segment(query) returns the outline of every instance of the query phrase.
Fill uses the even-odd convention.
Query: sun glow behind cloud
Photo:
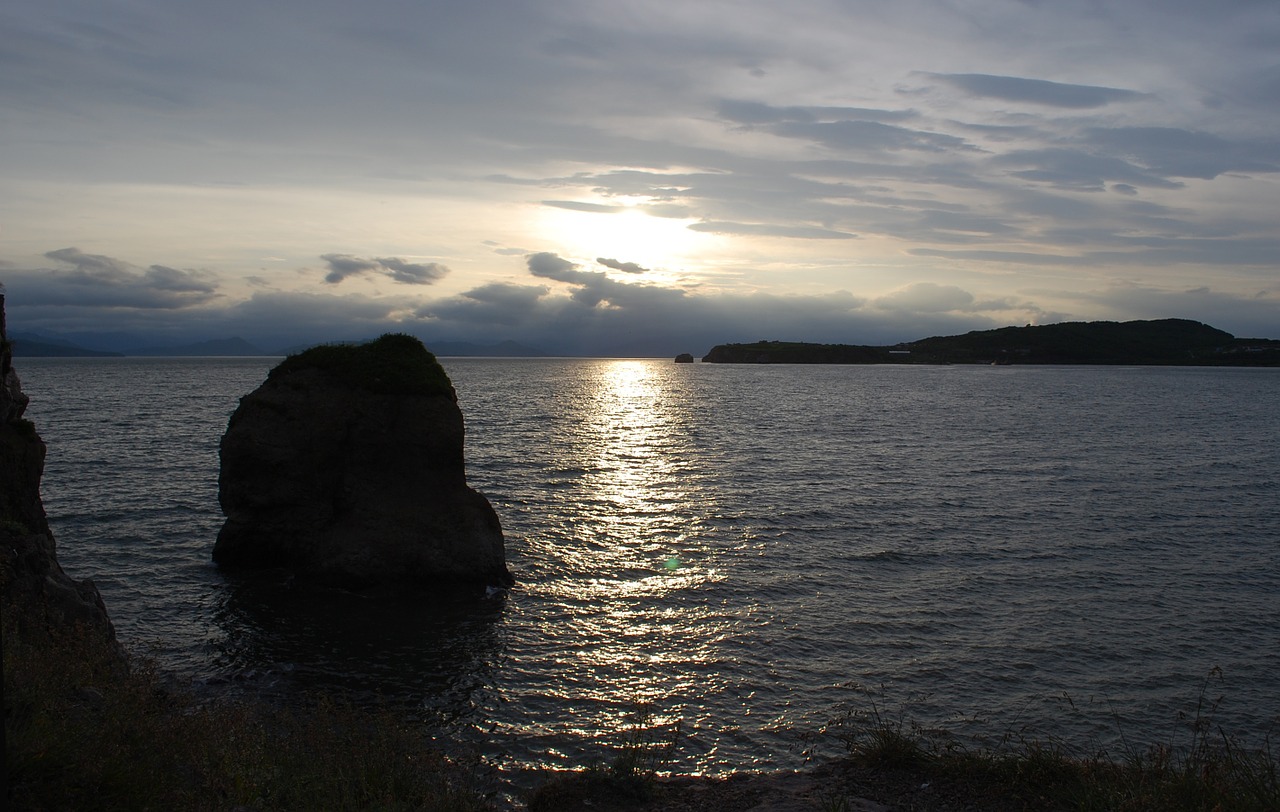
[[[646,213],[640,203],[581,204],[581,209],[570,208],[575,203],[563,201],[551,201],[538,209],[534,231],[558,247],[563,254],[587,261],[600,257],[616,258],[619,262],[638,267],[647,281],[672,280],[688,272],[694,273],[726,247],[722,236],[691,231],[692,218],[661,217]]]

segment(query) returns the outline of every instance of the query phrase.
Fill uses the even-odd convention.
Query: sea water
[[[209,560],[222,518],[217,504],[218,442],[238,398],[258,386],[277,359],[19,359],[17,366],[49,454],[42,492],[65,570],[97,582],[122,640],[202,691],[286,698],[317,687],[367,701],[393,702],[499,765],[581,766],[601,757],[637,707],[662,731],[681,725],[675,768],[708,772],[794,767],[829,745],[818,733],[850,708],[988,739],[1013,731],[1094,748],[1118,741],[1175,744],[1198,712],[1249,741],[1275,730],[1280,711],[1280,370],[1141,367],[809,366],[676,365],[667,360],[445,359],[466,420],[468,481],[488,495],[504,525],[514,590],[460,605],[317,590],[281,577],[226,578]]]

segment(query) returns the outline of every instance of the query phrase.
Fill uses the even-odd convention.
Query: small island
[[[708,363],[788,364],[994,364],[1163,365],[1220,366],[1280,366],[1280,339],[1238,339],[1229,333],[1195,321],[1183,319],[1117,322],[1069,322],[1042,326],[1008,327],[944,337],[932,337],[890,346],[874,346],[772,341],[717,345],[701,360]]]

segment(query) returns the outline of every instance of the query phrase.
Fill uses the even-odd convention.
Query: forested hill
[[[953,336],[932,337],[892,346],[870,346],[768,341],[746,344],[728,344],[715,346],[702,360],[715,363],[875,364],[880,363],[1073,364],[1280,366],[1280,340],[1235,338],[1232,334],[1195,321],[1180,319],[1119,322],[1071,322],[1042,326],[1008,327]]]

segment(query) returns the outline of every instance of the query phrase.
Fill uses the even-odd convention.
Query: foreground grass
[[[1063,743],[1008,734],[994,746],[970,747],[944,732],[885,717],[875,708],[837,720],[833,732],[846,746],[850,774],[907,774],[913,786],[932,788],[931,792],[915,791],[893,808],[914,809],[970,808],[949,805],[958,798],[978,809],[1079,810],[1125,810],[1131,812],[1154,812],[1203,810],[1280,811],[1280,756],[1266,739],[1259,747],[1246,747],[1214,723],[1212,713],[1217,705],[1206,703],[1203,689],[1197,711],[1188,724],[1189,739],[1184,745],[1162,744],[1138,748],[1126,745],[1118,755],[1104,751],[1084,753]]]
[[[800,791],[810,809],[843,812],[864,808],[859,799],[873,800],[891,810],[907,812],[1012,812],[1016,810],[1156,812],[1280,811],[1280,762],[1267,741],[1260,747],[1246,748],[1213,723],[1214,704],[1205,702],[1203,690],[1198,710],[1188,722],[1189,739],[1183,747],[1167,744],[1138,749],[1126,747],[1122,754],[1083,753],[1063,743],[1008,734],[990,746],[966,745],[948,732],[885,716],[874,701],[842,714],[824,731],[843,745],[844,757],[810,769]],[[529,798],[529,812],[564,812],[589,808],[602,812],[655,812],[659,810],[730,812],[775,804],[794,810],[797,782],[788,782],[782,774],[738,775],[713,780],[664,775],[680,739],[678,726],[655,724],[643,712],[635,717],[608,761],[550,779]]]
[[[369,711],[320,696],[293,710],[236,702],[201,703],[185,692],[168,689],[145,661],[124,668],[112,651],[76,635],[51,646],[22,646],[6,632],[4,651],[6,809],[47,810],[187,809],[200,810],[404,809],[473,812],[494,809],[480,785],[478,764],[462,764],[433,750],[423,729],[386,709]],[[843,715],[827,731],[843,744],[846,756],[813,772],[823,791],[811,799],[818,809],[835,811],[858,808],[855,799],[867,797],[895,810],[1121,810],[1132,812],[1179,810],[1280,810],[1280,760],[1270,746],[1244,747],[1212,722],[1212,707],[1190,719],[1188,743],[1125,749],[1121,754],[1080,753],[1065,745],[1009,735],[991,747],[968,746],[946,733],[883,716],[873,702],[868,709]],[[643,706],[628,723],[610,757],[578,773],[551,777],[529,797],[529,811],[700,809],[722,812],[748,808],[764,797],[777,776],[740,776],[727,780],[671,778],[666,775],[681,739],[678,722],[657,722]]]
[[[4,660],[5,756],[8,782],[5,808],[28,810],[251,809],[255,810],[386,809],[481,811],[491,808],[476,784],[476,772],[432,750],[423,731],[397,718],[390,710],[370,712],[326,698],[317,698],[304,709],[282,710],[244,703],[201,704],[184,692],[168,690],[146,662],[134,662],[125,670],[109,651],[78,635],[49,646],[24,646],[5,634]]]

